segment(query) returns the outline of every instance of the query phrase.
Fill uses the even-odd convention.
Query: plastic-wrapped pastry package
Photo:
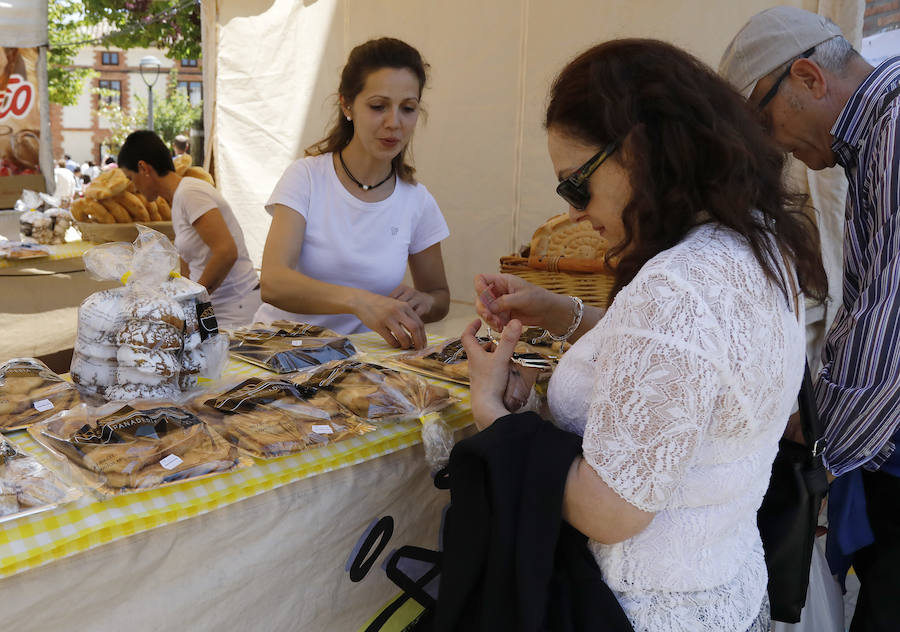
[[[370,363],[352,360],[345,360],[328,364],[312,372],[299,375],[293,380],[302,386],[326,393],[359,417],[373,421],[412,419],[443,409],[459,401],[447,389],[430,384],[420,377]]]
[[[62,410],[70,408],[81,402],[81,397],[75,388],[37,359],[31,358],[14,358],[0,365],[0,431],[6,432],[23,428],[30,424],[43,420]]]
[[[333,338],[340,337],[340,334],[319,325],[282,320],[277,320],[270,323],[254,323],[250,326],[237,329],[230,332],[231,337],[249,343],[262,343],[275,338],[289,338],[300,337]]]
[[[236,358],[277,373],[286,373],[306,370],[336,360],[350,358],[356,354],[356,349],[346,337],[326,338],[299,336],[274,336],[268,339],[258,342],[237,337],[232,339],[229,347],[231,355]]]
[[[258,458],[270,458],[292,453],[373,431],[375,427],[352,414],[328,396],[285,380],[250,378],[206,400],[198,412],[220,435],[243,450]]]
[[[182,392],[197,387],[201,379],[217,380],[227,360],[228,337],[218,333],[212,308],[204,287],[170,272],[178,265],[178,255],[170,241],[161,233],[139,226],[139,235],[133,244],[113,243],[97,246],[84,254],[86,267],[94,278],[106,280],[121,279],[125,286],[98,292],[87,297],[79,307],[77,335],[71,368],[72,379],[84,390],[101,395],[108,400],[129,401],[136,399],[170,400],[178,398]]]
[[[82,495],[81,491],[63,481],[54,473],[42,465],[32,457],[0,437],[0,523],[34,513],[52,508],[60,504],[76,499]]]
[[[28,427],[29,434],[69,467],[74,476],[102,494],[111,495],[127,491],[151,488],[173,482],[231,470],[252,463],[245,457],[241,457],[236,447],[226,441],[191,411],[179,406],[148,402],[134,403],[124,406],[114,402],[95,409],[83,404]]]
[[[454,338],[421,350],[397,354],[387,359],[389,362],[428,376],[468,385],[469,379],[467,356],[459,338]],[[524,330],[515,349],[512,361],[524,367],[539,369],[541,376],[539,381],[545,381],[555,368],[564,349],[561,343],[556,343],[545,337],[543,329],[529,328]],[[479,342],[486,345],[492,341],[490,337],[478,337]]]
[[[65,243],[65,235],[69,228],[76,223],[70,212],[61,208],[60,200],[42,193],[38,193],[28,190],[23,190],[21,199],[16,202],[15,209],[23,211],[19,217],[20,233],[24,241],[48,245]]]

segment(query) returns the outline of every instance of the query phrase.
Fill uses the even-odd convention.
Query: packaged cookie
[[[339,333],[318,325],[281,320],[277,320],[267,324],[258,322],[248,327],[238,329],[230,332],[231,337],[249,343],[262,343],[275,338],[301,338],[314,337],[335,338],[340,337]]]
[[[350,358],[356,354],[356,349],[347,338],[328,338],[275,336],[262,341],[243,340],[235,337],[230,343],[229,350],[232,356],[277,373],[286,373],[306,370],[336,360]]]
[[[313,389],[307,389],[286,380],[251,378],[205,401],[202,416],[220,434],[236,446],[258,458],[276,457],[370,432],[376,428],[352,414],[330,397]]]
[[[446,388],[430,384],[419,376],[370,363],[351,360],[332,362],[310,373],[298,375],[294,381],[302,386],[324,392],[353,413],[362,418],[377,421],[419,418],[424,415],[444,409],[458,401]]]
[[[0,522],[20,517],[55,507],[60,504],[76,499],[82,495],[80,491],[62,480],[54,473],[45,467],[32,457],[0,437]]]
[[[459,338],[454,338],[418,351],[405,352],[391,356],[385,361],[393,365],[397,365],[424,375],[458,383],[468,385],[469,379],[467,356]],[[512,361],[524,367],[539,369],[540,381],[547,381],[555,368],[562,353],[562,343],[555,343],[544,335],[544,329],[530,328],[523,331],[512,357]],[[490,337],[480,337],[476,339],[483,345],[492,344]]]
[[[80,479],[105,494],[114,494],[126,491],[150,488],[173,482],[230,470],[251,463],[239,455],[237,449],[212,430],[196,415],[187,409],[176,406],[134,405],[109,404],[97,409],[82,405],[29,427],[29,434],[65,462]]]
[[[75,388],[41,362],[33,358],[15,358],[0,365],[0,431],[5,432],[20,429],[49,417],[58,412],[72,407],[82,402]]]

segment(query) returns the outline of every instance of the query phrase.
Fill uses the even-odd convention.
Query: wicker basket
[[[86,222],[76,222],[84,240],[96,243],[115,242],[132,242],[138,236],[137,223],[120,223],[106,224]],[[173,241],[175,237],[171,221],[143,222],[140,224],[158,231]]]
[[[500,271],[518,276],[529,282],[557,293],[578,296],[587,304],[606,308],[608,301],[608,295],[614,283],[614,279],[603,260],[603,243],[587,222],[573,224],[566,215],[558,215],[550,218],[535,231],[527,257],[513,255],[500,258]]]

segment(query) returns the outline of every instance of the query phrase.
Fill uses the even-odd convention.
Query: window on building
[[[101,96],[102,101],[107,103],[121,106],[121,81],[117,80],[99,80],[99,88],[102,89],[111,91],[115,93]]]
[[[112,52],[106,51],[102,52],[101,59],[101,63],[104,65],[119,65],[119,52]]]
[[[198,65],[198,60],[194,59],[181,59],[181,66],[184,67],[197,67]]]
[[[189,98],[192,105],[199,105],[202,101],[203,96],[202,87],[202,82],[196,81],[179,81],[177,85],[177,89],[183,91]]]

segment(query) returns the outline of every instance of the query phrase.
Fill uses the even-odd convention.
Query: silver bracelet
[[[582,321],[584,310],[584,303],[579,297],[573,296],[568,296],[575,302],[575,311],[573,321],[569,328],[563,335],[559,336],[554,335],[550,331],[545,329],[546,335],[551,339],[558,342],[563,342],[573,335],[580,325]]]

